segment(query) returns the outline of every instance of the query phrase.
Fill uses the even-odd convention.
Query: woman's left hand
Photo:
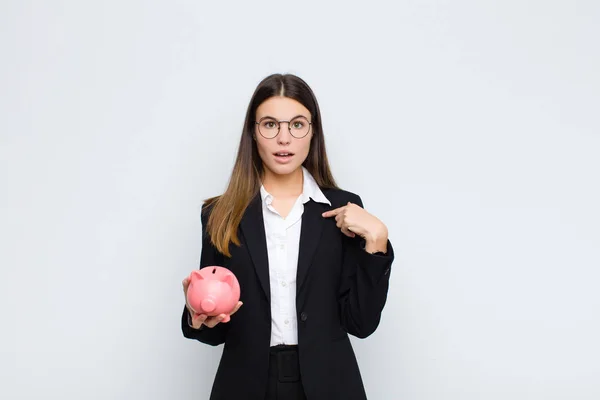
[[[387,249],[388,233],[387,227],[377,218],[358,205],[350,202],[344,206],[323,213],[322,216],[326,218],[335,216],[336,224],[346,236],[353,237],[358,235],[366,241],[365,249],[369,252],[381,251],[385,253]]]

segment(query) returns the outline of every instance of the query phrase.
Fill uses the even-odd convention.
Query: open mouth
[[[278,151],[280,152],[273,153],[275,157],[275,161],[280,164],[286,164],[290,162],[294,155],[294,153],[283,151]]]
[[[277,152],[273,154],[276,156],[276,157],[284,159],[292,157],[294,154],[295,153],[287,152]]]

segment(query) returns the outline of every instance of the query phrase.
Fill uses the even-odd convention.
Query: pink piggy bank
[[[238,280],[232,272],[227,268],[216,266],[209,266],[201,269],[192,271],[189,277],[189,284],[187,292],[187,298],[189,306],[198,314],[205,314],[209,316],[215,316],[221,314],[227,314],[222,322],[228,322],[230,319],[229,314],[238,303],[240,296],[240,288]]]

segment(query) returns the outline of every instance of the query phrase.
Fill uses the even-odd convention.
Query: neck
[[[275,197],[299,196],[303,190],[303,175],[301,167],[289,174],[285,175],[278,175],[271,172],[265,166],[264,173],[262,182],[266,190]]]

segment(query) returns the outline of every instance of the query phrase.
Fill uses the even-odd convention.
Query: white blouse
[[[282,344],[293,345],[297,343],[296,281],[301,225],[301,220],[305,204],[310,200],[331,205],[330,201],[326,198],[312,176],[305,167],[302,167],[303,173],[303,192],[298,198],[288,216],[284,219],[272,206],[273,197],[262,185],[260,190],[267,246],[270,282],[272,326],[271,333],[271,346]]]

